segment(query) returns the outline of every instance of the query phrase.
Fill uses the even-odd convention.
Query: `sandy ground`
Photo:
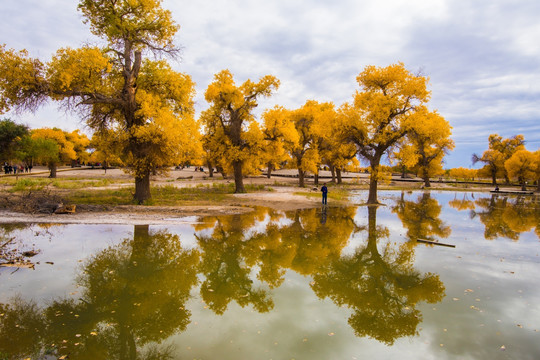
[[[306,179],[306,187],[302,189],[297,186],[296,170],[279,170],[270,179],[265,176],[259,176],[249,177],[244,180],[244,184],[261,185],[272,188],[273,191],[252,192],[244,194],[234,194],[230,200],[211,206],[180,206],[176,207],[144,206],[120,206],[105,208],[93,208],[89,206],[80,206],[74,214],[30,214],[7,211],[0,211],[0,223],[28,222],[33,223],[144,224],[175,224],[196,221],[197,216],[236,214],[248,212],[258,205],[284,211],[316,207],[320,206],[320,196],[305,196],[296,194],[300,192],[312,192],[318,195],[320,192],[313,182],[313,178]],[[111,169],[107,170],[86,168],[65,168],[59,170],[56,176],[60,179],[76,179],[97,180],[105,178],[113,181],[107,188],[133,186],[133,176],[119,169]],[[179,170],[173,170],[166,176],[156,176],[152,178],[152,185],[171,185],[179,187],[194,187],[202,184],[225,183],[235,182],[231,179],[222,179],[220,174],[216,174],[214,178],[210,178],[208,172],[194,171],[194,168]],[[368,174],[346,173],[343,176],[343,182],[356,184],[360,188],[367,189]],[[45,168],[37,168],[30,174],[22,174],[23,177],[36,177],[47,178],[49,174]],[[421,182],[404,183],[400,181],[399,188],[421,189]],[[330,182],[331,178],[330,172],[323,170],[320,174],[319,184]],[[433,183],[433,189],[444,187],[449,185]],[[489,191],[489,188],[476,188],[475,191]],[[329,191],[332,192],[332,185],[329,185]]]
[[[29,214],[10,211],[0,211],[0,223],[28,222],[33,223],[77,223],[100,224],[175,224],[196,221],[196,216],[239,214],[251,211],[257,206],[263,206],[285,211],[320,206],[320,201],[318,197],[311,197],[295,194],[295,192],[320,192],[314,187],[312,179],[308,180],[306,188],[300,189],[296,186],[298,179],[291,176],[297,172],[290,170],[282,170],[279,176],[273,176],[269,179],[265,176],[247,177],[243,184],[264,185],[271,187],[273,191],[252,192],[244,194],[233,194],[231,200],[215,206],[184,206],[174,207],[152,206],[119,206],[109,209],[90,210],[83,205],[73,214]],[[222,179],[220,174],[216,174],[214,178],[210,178],[207,172],[196,171],[193,169],[173,170],[166,176],[157,176],[152,178],[152,185],[171,185],[179,187],[194,187],[202,184],[225,183],[235,182],[231,179]],[[106,188],[133,186],[133,180],[132,176],[119,169],[110,169],[106,171],[102,169],[67,168],[58,170],[57,178],[71,179],[76,178],[91,180],[107,178],[118,182],[113,183]],[[44,168],[37,168],[30,174],[22,174],[20,177],[47,178],[49,174]],[[324,173],[321,182],[329,181],[330,174]]]

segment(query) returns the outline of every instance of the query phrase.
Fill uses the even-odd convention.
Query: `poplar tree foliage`
[[[504,177],[506,183],[509,184],[509,178],[508,173],[505,167],[505,162],[512,157],[513,154],[518,151],[524,149],[525,140],[523,135],[516,135],[506,139],[497,134],[491,134],[488,139],[489,145],[488,150],[483,152],[482,156],[475,154],[472,155],[472,160],[473,164],[480,162],[485,164],[485,165],[481,172],[490,176],[492,180],[492,185],[497,186],[497,177]]]
[[[318,173],[318,168],[321,163],[320,147],[322,136],[320,129],[320,124],[325,122],[325,119],[334,118],[334,107],[332,103],[320,103],[314,100],[308,100],[302,107],[290,113],[291,118],[298,135],[298,141],[290,144],[287,148],[298,170],[299,186],[304,188],[305,184],[305,174],[309,171],[317,175]]]
[[[430,93],[427,89],[428,78],[414,74],[407,70],[402,62],[385,67],[368,66],[358,75],[357,79],[360,89],[354,96],[353,104],[349,106],[345,114],[349,116],[348,124],[344,129],[345,138],[356,145],[360,156],[370,163],[370,184],[367,204],[378,204],[377,195],[377,189],[379,177],[379,166],[382,156],[400,142],[414,126],[413,115],[420,109],[424,108],[430,97]]]
[[[222,153],[219,157],[224,163],[232,168],[235,181],[235,193],[245,193],[243,182],[243,168],[253,156],[258,154],[262,145],[263,136],[252,112],[258,105],[257,99],[262,96],[269,97],[279,86],[279,80],[273,76],[269,75],[264,76],[256,83],[250,80],[245,81],[242,85],[237,86],[234,81],[232,73],[228,70],[223,70],[214,76],[214,81],[209,85],[205,94],[205,99],[211,106],[201,114],[201,120],[207,131],[206,143],[216,152]]]
[[[140,203],[150,198],[150,174],[158,172],[177,162],[180,148],[191,141],[182,131],[186,123],[193,123],[193,106],[194,84],[189,76],[173,70],[165,60],[143,60],[144,56],[151,54],[176,56],[179,50],[173,43],[174,37],[179,28],[174,22],[169,11],[162,9],[160,0],[80,0],[78,7],[93,34],[104,40],[106,44],[103,48],[87,46],[77,49],[67,48],[59,49],[48,63],[29,57],[26,50],[16,51],[0,47],[0,113],[12,109],[18,111],[35,110],[49,99],[57,101],[64,107],[77,112],[84,117],[91,128],[100,130],[105,128],[114,129],[123,145],[123,160],[133,172],[135,179],[135,189],[134,200]]]
[[[4,162],[7,161],[11,161],[15,154],[17,147],[23,137],[28,135],[29,131],[28,127],[24,125],[17,124],[13,121],[9,119],[2,119],[0,122],[0,161]]]
[[[444,169],[442,168],[443,158],[446,154],[454,148],[454,142],[450,137],[452,128],[447,120],[435,111],[428,111],[424,108],[418,110],[414,117],[414,125],[408,133],[407,138],[407,144],[410,144],[413,150],[413,156],[415,159],[415,166],[423,179],[425,187],[430,187],[430,177],[440,175],[444,173]]]
[[[538,166],[537,162],[538,160],[535,155],[535,153],[529,151],[524,148],[517,151],[506,161],[504,165],[507,172],[509,178],[516,178],[521,186],[522,191],[527,191],[526,184],[527,180],[531,180],[533,181],[537,180],[537,170]]]
[[[32,130],[31,135],[32,142],[31,142],[29,151],[37,162],[45,163],[50,171],[49,178],[56,178],[56,174],[58,165],[77,159],[77,153],[75,147],[78,145],[72,141],[73,135],[57,128],[41,128]]]
[[[281,164],[291,160],[290,154],[288,153],[287,148],[292,148],[299,140],[299,135],[290,116],[291,111],[280,106],[275,106],[274,108],[266,110],[262,115],[263,122],[264,148],[262,155],[263,160],[267,167],[267,177],[270,178],[273,169],[278,169]]]

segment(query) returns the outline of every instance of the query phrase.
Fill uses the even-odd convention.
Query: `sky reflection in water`
[[[539,359],[540,321],[538,280],[539,260],[540,205],[535,198],[516,198],[467,193],[421,193],[381,192],[379,198],[386,206],[311,209],[286,213],[260,208],[250,214],[203,218],[193,225],[155,226],[83,225],[5,227],[2,239],[14,237],[25,244],[21,249],[36,248],[40,253],[32,258],[36,269],[0,268],[0,358],[31,358],[68,355],[70,359],[161,359],[165,358],[240,359],[312,359],[407,358]],[[457,245],[451,248],[416,243],[417,238]],[[363,204],[365,195],[359,192],[352,203]]]

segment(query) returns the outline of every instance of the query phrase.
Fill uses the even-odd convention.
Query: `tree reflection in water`
[[[414,247],[381,241],[390,235],[386,227],[377,225],[376,207],[368,207],[368,227],[359,227],[355,222],[357,207],[327,208],[325,215],[319,208],[284,213],[260,208],[248,214],[204,218],[195,228],[199,250],[187,250],[182,247],[179,237],[164,231],[150,232],[148,226],[135,226],[133,238],[99,252],[88,260],[77,278],[82,294],[79,300],[56,300],[43,309],[30,302],[19,299],[1,306],[0,331],[0,353],[6,358],[19,358],[47,352],[55,356],[69,355],[69,359],[166,359],[172,351],[160,343],[171,335],[185,330],[190,320],[190,313],[186,306],[191,290],[196,287],[201,276],[200,294],[209,309],[222,315],[233,301],[243,307],[252,306],[257,312],[267,312],[274,308],[272,291],[283,283],[286,271],[291,270],[310,278],[312,289],[319,298],[330,298],[336,305],[349,307],[353,312],[348,321],[357,336],[368,336],[390,345],[399,337],[415,335],[422,316],[416,305],[422,301],[433,303],[441,300],[444,295],[444,287],[438,276],[430,273],[422,274],[413,268]],[[434,220],[440,210],[430,198],[422,198],[419,204],[400,203],[395,207],[412,217],[415,212],[407,209],[420,208],[429,215],[431,225],[421,227],[423,233],[410,225],[409,230],[417,236],[429,236],[424,229],[446,229]],[[367,241],[351,255],[343,255],[343,250],[353,235],[367,229]]]
[[[189,322],[190,313],[185,307],[191,288],[197,285],[196,269],[200,257],[197,251],[183,249],[177,236],[162,232],[149,232],[148,226],[135,226],[133,239],[126,239],[119,245],[107,248],[90,258],[77,279],[77,284],[83,288],[80,300],[57,300],[44,309],[39,309],[35,304],[14,299],[13,303],[1,305],[2,318],[0,330],[0,353],[9,354],[9,358],[20,358],[42,352],[60,356],[67,356],[71,359],[166,359],[171,350],[164,347],[157,347],[160,342],[176,332],[184,330]],[[16,342],[8,342],[13,333],[18,333]]]
[[[202,254],[200,270],[206,277],[201,287],[201,297],[216,314],[223,314],[230,302],[234,301],[243,307],[251,304],[258,312],[267,312],[273,308],[274,304],[268,289],[279,287],[283,282],[286,269],[291,269],[304,275],[310,275],[323,264],[328,262],[333,258],[338,258],[342,248],[346,245],[355,225],[353,219],[355,208],[335,208],[331,223],[320,224],[319,209],[300,210],[285,214],[261,208],[249,214],[214,217],[206,220],[204,224],[198,226],[197,230],[211,229],[211,235],[196,235]],[[258,269],[256,277],[260,284],[256,286],[252,278],[253,269]]]
[[[501,237],[517,241],[521,233],[534,230],[537,236],[540,238],[540,199],[535,196],[510,196],[498,194],[493,194],[489,197],[484,197],[476,199],[471,207],[470,200],[466,200],[467,208],[462,204],[466,201],[459,202],[455,201],[449,205],[459,210],[469,209],[471,219],[478,217],[485,227],[484,234],[485,239],[492,240]]]
[[[415,307],[418,302],[423,301],[433,303],[441,301],[445,294],[445,288],[438,275],[430,273],[421,274],[412,267],[413,249],[405,244],[399,246],[389,243],[379,252],[378,242],[389,235],[388,228],[377,225],[376,216],[377,207],[368,206],[368,229],[367,244],[356,249],[355,253],[335,259],[315,274],[312,288],[320,298],[329,297],[336,305],[349,307],[353,312],[348,321],[358,337],[368,336],[390,345],[399,337],[417,335],[417,327],[423,316]]]
[[[407,237],[412,240],[411,244],[416,244],[416,239],[436,240],[436,237],[443,238],[447,238],[451,233],[451,228],[444,223],[440,218],[441,211],[442,207],[436,199],[432,198],[430,192],[424,192],[418,196],[417,201],[406,201],[404,195],[403,191],[400,198],[396,202],[395,206],[393,206],[392,211],[397,214],[403,225],[407,230]]]

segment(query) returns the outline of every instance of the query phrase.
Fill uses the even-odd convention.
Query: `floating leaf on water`
[[[471,289],[466,289],[465,292],[470,292],[468,293],[473,292],[475,291]]]
[[[97,332],[93,331],[89,333],[91,334],[89,335],[96,336],[98,335]]]
[[[63,360],[67,358],[67,355],[63,355],[57,359],[62,360]]]
[[[520,324],[517,324],[517,327],[522,328],[524,327]]]
[[[83,336],[80,334],[76,334],[75,337],[78,337],[76,338]]]
[[[336,334],[332,332],[331,332],[327,335],[329,336],[333,336]]]
[[[454,301],[458,301],[461,299],[454,297],[453,299]]]
[[[304,337],[303,342],[307,342],[308,340],[309,339],[305,338]]]
[[[501,351],[505,351],[506,349],[505,345],[502,345],[500,348]]]

